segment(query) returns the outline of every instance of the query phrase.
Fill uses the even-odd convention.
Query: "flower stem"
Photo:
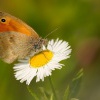
[[[53,85],[50,75],[49,77],[49,80],[51,87],[55,100],[57,100],[57,96]]]
[[[27,84],[27,89],[28,91],[32,96],[35,100],[39,100],[39,99],[36,94],[32,92],[28,85]]]

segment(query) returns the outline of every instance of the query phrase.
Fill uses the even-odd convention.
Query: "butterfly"
[[[44,39],[39,36],[34,30],[33,28],[32,28],[24,22],[21,20],[9,14],[4,12],[0,12],[0,58],[5,62],[10,64],[11,63],[18,59],[23,59],[28,56],[32,53],[34,54],[35,53],[41,51],[43,45],[47,45],[47,39]]]

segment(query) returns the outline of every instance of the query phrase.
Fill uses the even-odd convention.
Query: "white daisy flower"
[[[40,81],[40,80],[44,81],[44,77],[49,76],[52,74],[52,70],[59,69],[61,69],[64,64],[62,64],[59,62],[70,57],[69,55],[71,52],[70,45],[69,47],[68,42],[57,39],[54,42],[53,38],[51,41],[49,41],[46,47],[44,46],[43,45],[43,49],[42,51],[38,53],[33,56],[33,55],[30,57],[28,57],[24,60],[19,60],[19,63],[17,64],[15,64],[14,68],[15,72],[15,76],[18,81],[19,79],[21,83],[25,81],[26,81],[26,84],[29,85],[33,78],[36,76],[36,82]]]

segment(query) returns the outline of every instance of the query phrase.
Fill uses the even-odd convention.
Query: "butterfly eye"
[[[1,19],[1,22],[6,22],[6,19],[2,18],[4,19]]]

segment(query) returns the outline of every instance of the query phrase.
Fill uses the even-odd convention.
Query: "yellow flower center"
[[[48,50],[43,50],[45,51],[42,51],[39,53],[33,56],[30,60],[30,64],[31,66],[36,68],[41,67],[48,63],[52,58],[53,56],[53,52],[52,52]]]

